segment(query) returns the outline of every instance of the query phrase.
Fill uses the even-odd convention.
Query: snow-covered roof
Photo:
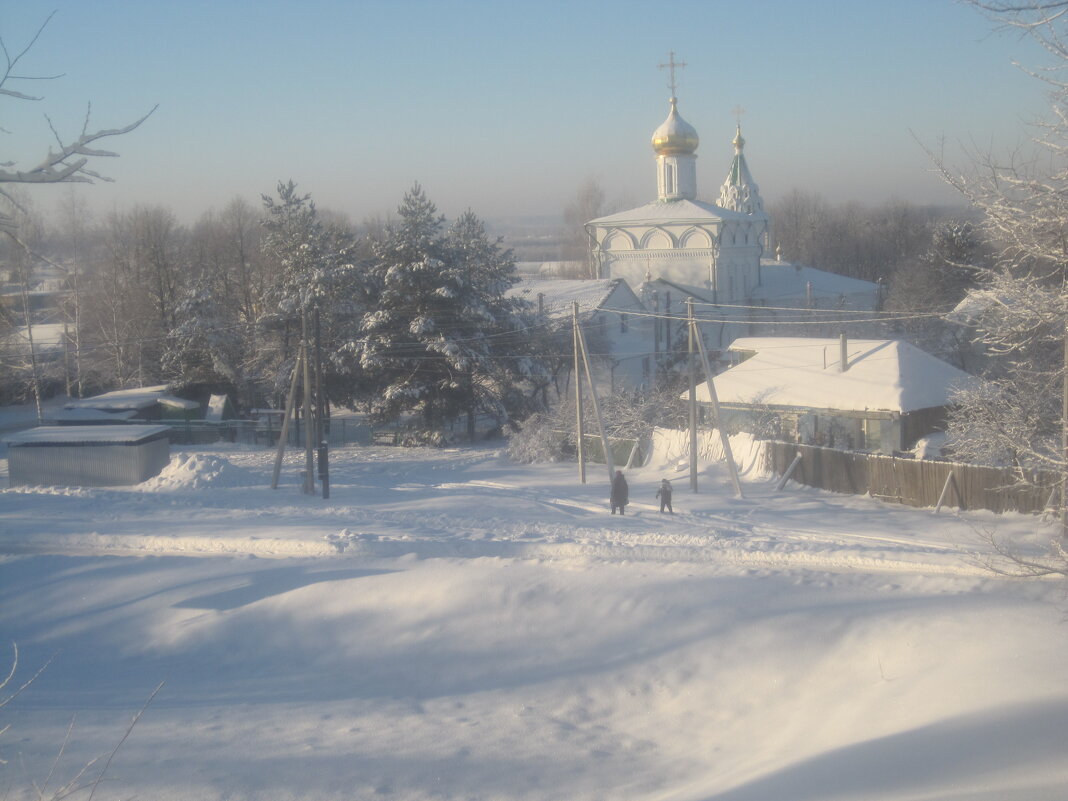
[[[661,224],[666,222],[679,223],[703,223],[720,220],[752,220],[749,215],[728,210],[707,202],[687,199],[657,200],[636,208],[591,220],[586,224],[607,226],[644,223]]]
[[[580,315],[603,309],[625,311],[643,309],[641,302],[623,279],[555,279],[523,278],[507,291],[506,296],[521,298],[537,306],[539,293],[543,296],[544,313],[551,318],[559,318],[572,314],[572,302],[578,302]]]
[[[165,394],[168,385],[153,386],[114,391],[88,398],[71,401],[64,405],[66,409],[90,408],[109,410],[124,410],[133,409],[138,410],[150,407],[158,403],[183,409],[199,409],[199,403]]]
[[[880,288],[878,284],[817,269],[773,260],[761,260],[761,284],[752,291],[753,298],[766,301],[769,306],[783,305],[789,301],[791,306],[799,298],[807,298],[810,284],[813,303],[816,308],[854,307],[858,298],[867,301],[866,307],[871,308],[877,299]]]
[[[875,410],[901,413],[947,405],[953,387],[975,379],[959,369],[901,340],[847,340],[848,370],[840,371],[840,340],[831,338],[750,337],[736,339],[728,350],[755,352],[753,356],[713,378],[719,401],[723,403],[754,404],[854,411]],[[699,400],[709,402],[707,387],[702,381],[697,390]]]
[[[77,421],[91,422],[96,421],[113,421],[130,419],[137,414],[137,410],[130,409],[110,411],[98,408],[64,408],[46,416],[58,422]]]
[[[91,425],[89,426],[45,426],[30,429],[5,436],[2,441],[9,446],[24,446],[114,444],[135,444],[164,436],[168,433],[170,427],[159,425]]]

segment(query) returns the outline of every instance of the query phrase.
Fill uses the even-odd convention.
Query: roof
[[[737,339],[729,346],[731,351],[754,351],[755,355],[714,378],[714,384],[720,403],[754,404],[853,411],[874,410],[904,413],[949,404],[954,387],[976,380],[965,372],[901,340],[847,340],[848,368],[844,373],[839,370],[840,340],[833,338],[751,337]],[[699,401],[710,402],[707,387],[701,382],[697,391]]]
[[[536,306],[539,294],[543,295],[543,308],[548,317],[557,318],[572,314],[572,302],[578,302],[580,314],[587,314],[601,309],[625,311],[644,308],[624,279],[556,279],[522,278],[506,292],[507,297],[521,298]]]
[[[741,220],[750,221],[754,218],[749,215],[728,210],[707,202],[682,198],[671,200],[657,200],[629,210],[591,220],[585,224],[607,226],[646,223],[650,224],[677,223],[707,223],[711,221],[730,220]]]
[[[873,282],[841,275],[809,267],[771,260],[761,260],[761,284],[752,291],[753,298],[766,300],[769,306],[788,305],[797,305],[796,300],[808,298],[808,284],[813,288],[811,293],[814,307],[826,309],[842,306],[854,309],[858,304],[849,300],[862,299],[864,308],[873,308],[881,287]]]
[[[131,445],[165,437],[170,430],[168,426],[156,425],[91,425],[87,426],[45,426],[33,428],[5,436],[2,441],[9,446],[118,445]]]
[[[66,408],[58,410],[53,414],[47,416],[56,421],[81,421],[85,422],[100,421],[113,421],[131,419],[138,413],[136,409],[128,409],[109,411],[103,409],[86,407],[72,409]]]
[[[153,386],[114,391],[83,399],[68,402],[64,408],[68,409],[91,408],[106,410],[137,410],[147,408],[159,403],[184,409],[192,409],[199,408],[199,403],[165,394],[167,389],[166,385]]]
[[[730,210],[749,214],[766,216],[759,188],[752,176],[743,153],[744,143],[739,124],[733,144],[736,152],[720,192],[719,205]]]

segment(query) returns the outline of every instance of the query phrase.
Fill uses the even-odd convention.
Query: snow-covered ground
[[[119,741],[131,718],[160,681],[166,682],[111,763],[97,799],[505,799],[727,801],[1062,801],[1068,797],[1068,640],[1061,582],[1000,579],[988,570],[988,530],[1035,549],[1054,532],[1036,518],[917,510],[790,486],[782,492],[749,470],[743,499],[734,498],[720,464],[704,465],[697,496],[669,457],[628,475],[633,503],[625,517],[608,515],[605,468],[591,464],[587,486],[578,484],[576,465],[515,465],[494,450],[344,449],[333,453],[331,500],[302,496],[298,489],[299,454],[289,455],[279,490],[269,489],[273,452],[237,448],[178,450],[164,474],[138,487],[107,489],[12,488],[0,492],[0,641],[19,643],[21,680],[55,654],[39,678],[0,713],[0,798],[37,798],[33,783],[55,790]],[[675,516],[659,515],[653,493],[664,475],[675,481]]]

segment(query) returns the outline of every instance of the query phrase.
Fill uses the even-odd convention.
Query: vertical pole
[[[297,382],[301,367],[302,352],[298,351],[298,355],[295,361],[289,392],[287,397],[285,410],[274,465],[271,489],[277,489],[281,465],[285,448],[287,444],[288,431],[290,417],[294,412]]]
[[[702,362],[705,378],[716,426],[724,453],[728,468],[737,497],[743,498],[744,496],[736,464],[730,444],[729,437],[721,422],[722,418],[718,401],[718,395],[715,389],[712,372],[705,347],[695,320],[692,324],[694,329],[693,336],[696,342]]]
[[[321,338],[321,323],[319,306],[317,304],[314,309],[314,315],[313,319],[314,331],[315,364],[314,371],[314,386],[315,396],[314,400],[315,416],[315,442],[322,442],[324,430],[324,397],[322,377]]]
[[[328,444],[325,438],[325,419],[327,411],[327,403],[323,384],[321,336],[321,321],[320,308],[316,304],[314,319],[314,330],[316,363],[315,367],[316,411],[316,439],[318,443],[317,464],[323,500],[330,498],[329,489]]]
[[[576,328],[586,375],[590,386],[591,398],[595,416],[597,422],[609,476],[609,483],[613,482],[615,469],[608,439],[605,430],[599,403],[599,399],[594,380],[584,338],[580,328]]]
[[[697,417],[696,394],[696,363],[695,352],[696,348],[695,337],[697,330],[694,316],[693,299],[689,297],[686,302],[687,308],[687,317],[689,322],[688,341],[689,382],[688,405],[689,431],[689,446],[690,487],[693,492],[698,492],[697,469]]]
[[[1061,498],[1061,539],[1068,539],[1068,323],[1066,323],[1064,349],[1064,366],[1062,412],[1062,456],[1064,460],[1062,467]]]
[[[671,365],[674,356],[671,323],[671,293],[669,291],[665,293],[665,333],[664,350],[668,355],[668,364]]]
[[[576,409],[576,428],[577,450],[580,482],[585,485],[586,479],[584,444],[583,413],[580,358],[578,311],[577,301],[572,301],[573,328],[574,370]]]
[[[305,417],[305,461],[304,492],[310,495],[315,493],[314,453],[315,429],[312,417],[312,397],[311,370],[308,357],[308,337],[306,313],[302,313],[302,329],[301,348],[304,355],[302,360],[303,368],[303,402]]]
[[[653,320],[654,334],[654,376],[659,365],[661,345],[661,326],[659,296],[658,292],[654,291],[653,296],[654,316]]]

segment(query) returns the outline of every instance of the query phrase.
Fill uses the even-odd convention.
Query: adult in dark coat
[[[617,470],[611,486],[610,501],[612,514],[616,513],[617,507],[620,515],[624,515],[624,508],[629,501],[629,488],[622,471]]]

